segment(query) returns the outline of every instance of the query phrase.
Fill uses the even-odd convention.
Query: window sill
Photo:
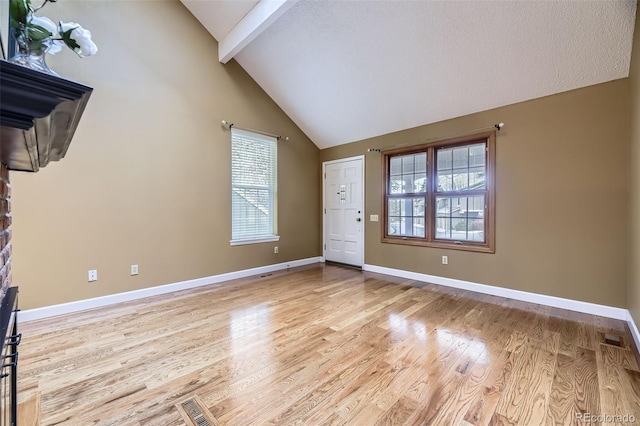
[[[254,239],[247,239],[231,240],[230,243],[231,246],[246,245],[251,244],[255,244],[271,242],[276,242],[280,240],[280,236],[271,236],[273,237],[269,237]]]
[[[390,237],[383,237],[381,242],[395,244],[428,247],[436,248],[457,250],[477,252],[488,253],[495,253],[495,248],[489,245],[483,244],[459,243],[439,241],[429,242],[410,238]]]

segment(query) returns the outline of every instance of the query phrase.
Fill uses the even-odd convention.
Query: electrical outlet
[[[370,221],[373,222],[378,222],[379,220],[379,216],[376,214],[371,214],[370,217]]]
[[[443,265],[447,265],[448,263],[448,256],[442,256],[442,263]]]
[[[97,270],[89,270],[88,273],[88,282],[92,282],[97,281],[98,277],[97,274]]]
[[[135,265],[131,265],[131,276],[138,275],[139,271],[138,269],[138,265],[136,263]]]
[[[279,253],[279,249],[278,246],[275,246],[274,249],[274,254],[278,254]]]

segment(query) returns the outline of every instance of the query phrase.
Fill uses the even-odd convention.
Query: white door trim
[[[365,170],[366,166],[365,155],[361,155],[350,157],[322,162],[322,173],[321,177],[322,181],[322,216],[323,220],[322,235],[322,256],[325,260],[326,234],[326,188],[326,168],[328,165],[356,160],[362,160],[362,192],[361,197],[362,203],[363,221],[362,246],[360,251],[361,253],[360,266],[364,268],[365,250],[366,245],[365,242],[366,234],[365,230],[366,226],[366,215],[365,206],[366,202],[365,197]]]

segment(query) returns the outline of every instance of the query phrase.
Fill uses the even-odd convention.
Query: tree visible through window
[[[494,252],[494,216],[495,194],[494,184],[495,164],[495,132],[399,149],[385,151],[383,156],[385,176],[384,199],[385,216],[383,242],[432,246],[490,252]]]
[[[232,128],[231,132],[232,206],[232,244],[239,244],[278,240],[276,222],[277,142],[275,138],[253,132]]]

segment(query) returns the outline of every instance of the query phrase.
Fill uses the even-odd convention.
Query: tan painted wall
[[[538,293],[626,308],[627,288],[627,235],[628,217],[629,83],[625,79],[424,126],[321,151],[321,161],[364,154],[367,148],[387,148],[397,145],[418,143],[432,139],[457,135],[502,121],[507,124],[497,137],[497,211],[496,254],[487,254],[380,243],[381,225],[367,220],[365,232],[365,263]],[[382,213],[381,163],[380,154],[368,153],[366,157],[366,216]],[[449,255],[449,265],[441,265],[441,255]]]
[[[56,20],[76,21],[91,30],[100,53],[81,60],[68,50],[48,59],[49,66],[65,77],[92,85],[95,89],[65,159],[46,167],[36,174],[12,173],[14,228],[14,284],[20,286],[21,309],[29,309],[320,255],[321,206],[316,195],[320,184],[319,151],[234,60],[224,66],[217,61],[217,43],[177,0],[147,2],[125,1],[66,1],[47,5],[41,14]],[[230,134],[219,126],[222,118],[252,128],[290,136],[290,141],[279,143],[278,168],[280,254],[273,254],[274,243],[230,247]],[[97,268],[99,281],[87,284],[87,270]],[[130,277],[130,264],[139,264],[140,276]]]
[[[633,45],[631,68],[630,67],[631,105],[631,167],[630,208],[630,237],[631,241],[629,255],[629,267],[630,265],[628,296],[629,309],[636,324],[640,329],[640,207],[640,21],[640,7],[636,15],[636,22]]]

